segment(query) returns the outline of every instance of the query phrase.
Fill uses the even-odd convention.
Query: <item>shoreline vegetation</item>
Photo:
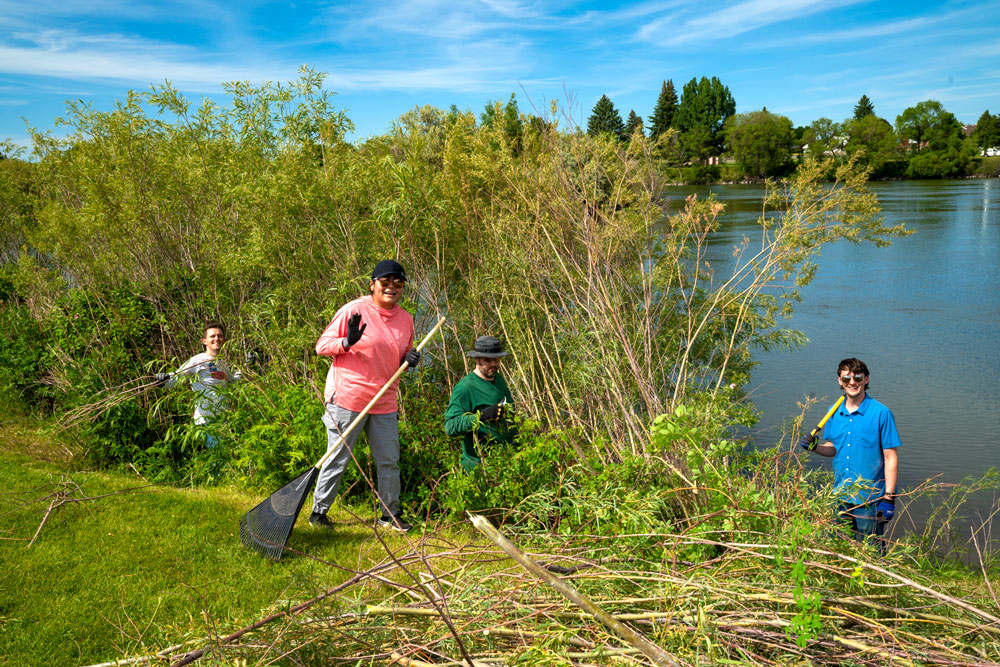
[[[665,185],[672,187],[679,187],[695,185],[762,185],[767,183],[768,178],[760,178],[746,177],[727,179],[720,175],[719,180],[703,183],[689,182],[674,180],[666,180]],[[987,179],[1000,177],[1000,158],[990,157],[977,163],[976,171],[960,176],[952,176],[951,179]],[[923,180],[899,176],[884,176],[882,177],[869,177],[869,182],[889,182],[915,180]]]
[[[735,247],[732,271],[720,276],[704,261],[704,248],[726,212],[715,198],[688,197],[682,210],[665,218],[661,144],[635,132],[630,141],[577,131],[554,103],[546,117],[514,115],[497,103],[492,120],[426,107],[404,115],[387,134],[353,145],[342,139],[352,126],[316,73],[307,69],[291,84],[230,84],[231,106],[192,105],[168,85],[130,94],[110,113],[69,104],[64,139],[36,134],[32,161],[0,160],[0,429],[2,497],[0,664],[187,664],[198,659],[216,664],[468,664],[995,664],[1000,658],[1000,607],[995,591],[1000,558],[984,527],[959,536],[955,528],[966,494],[998,489],[996,470],[956,487],[926,485],[912,495],[936,508],[921,533],[898,530],[888,554],[840,538],[831,522],[830,475],[808,470],[792,447],[811,398],[774,449],[751,453],[732,434],[757,419],[745,393],[757,350],[795,347],[803,336],[784,326],[823,246],[843,240],[885,246],[909,230],[884,224],[859,155],[834,160],[808,156],[787,179],[767,182],[757,236]],[[241,546],[236,531],[239,516],[316,461],[325,449],[320,394],[327,366],[312,350],[338,305],[365,292],[367,269],[386,256],[403,262],[410,280],[404,304],[421,332],[443,315],[448,322],[400,387],[402,504],[416,531],[404,537],[375,530],[368,448],[359,446],[329,533],[299,521],[280,566]],[[441,428],[450,387],[468,371],[464,349],[483,333],[502,338],[511,354],[503,365],[520,427],[517,443],[489,451],[473,474],[460,472],[457,446]],[[207,321],[222,321],[230,334],[222,354],[236,364],[254,351],[222,417],[205,426],[190,423],[193,392],[158,389],[154,377],[191,354]]]

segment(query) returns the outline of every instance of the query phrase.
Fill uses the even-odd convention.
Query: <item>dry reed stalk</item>
[[[568,599],[595,617],[658,665],[669,667],[677,667],[677,663],[661,648],[605,612],[575,589],[530,559],[514,545],[504,538],[483,516],[470,516],[473,525],[512,558],[536,577],[551,586]]]

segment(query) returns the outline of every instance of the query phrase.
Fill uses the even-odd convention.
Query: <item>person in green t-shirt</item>
[[[457,383],[453,389],[445,414],[444,429],[450,435],[463,437],[460,462],[465,471],[471,471],[481,463],[483,453],[494,443],[510,443],[516,433],[511,419],[513,412],[513,401],[509,388],[499,371],[500,359],[508,355],[499,340],[492,336],[481,336],[475,342],[474,349],[467,352],[467,356],[475,358],[476,368]]]

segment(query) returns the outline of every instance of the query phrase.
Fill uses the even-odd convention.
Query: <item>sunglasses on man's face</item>
[[[857,383],[861,383],[865,379],[865,375],[856,373],[852,375],[851,374],[843,375],[839,377],[841,384],[849,384],[852,379]]]
[[[395,278],[384,277],[376,279],[376,280],[383,288],[387,287],[392,286],[399,288],[403,287],[405,285],[406,281],[400,278]]]

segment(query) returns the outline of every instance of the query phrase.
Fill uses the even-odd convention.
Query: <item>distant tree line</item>
[[[853,108],[853,116],[838,123],[824,116],[803,127],[795,127],[789,118],[769,112],[766,108],[736,115],[733,95],[717,77],[692,78],[683,88],[679,98],[672,80],[664,80],[647,127],[633,109],[625,123],[609,96],[602,94],[587,122],[588,135],[608,135],[622,142],[631,142],[638,134],[653,140],[661,164],[667,168],[678,168],[684,181],[718,180],[724,168],[736,178],[762,179],[790,174],[804,155],[831,159],[831,169],[840,161],[852,158],[871,168],[874,177],[936,178],[961,176],[969,173],[977,158],[989,148],[1000,146],[1000,116],[985,111],[971,132],[936,100],[926,100],[906,109],[893,123],[876,115],[874,103],[864,94]]]

